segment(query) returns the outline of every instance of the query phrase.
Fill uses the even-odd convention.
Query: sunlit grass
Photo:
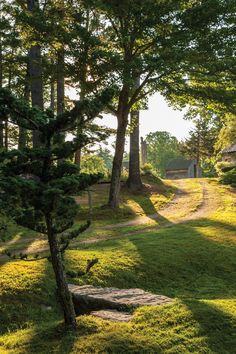
[[[93,237],[110,236],[111,240],[89,245],[78,245],[78,250],[74,249],[66,252],[66,270],[85,270],[87,259],[98,258],[99,262],[86,276],[69,279],[73,283],[127,288],[136,287],[175,298],[173,304],[159,307],[144,307],[135,311],[133,320],[129,323],[114,323],[86,315],[78,317],[78,334],[74,337],[63,333],[62,321],[63,317],[58,305],[53,274],[50,263],[46,260],[29,262],[9,262],[1,265],[0,288],[1,304],[0,325],[0,353],[73,353],[131,353],[143,354],[155,353],[235,354],[236,342],[236,244],[235,195],[233,190],[218,185],[214,185],[215,197],[221,199],[220,207],[207,217],[166,228],[157,228],[149,225],[149,233],[142,229],[145,225],[138,225],[130,227],[123,227],[119,230],[99,230],[86,236]],[[194,204],[201,203],[201,196],[196,185],[189,181],[188,188],[196,188]]]

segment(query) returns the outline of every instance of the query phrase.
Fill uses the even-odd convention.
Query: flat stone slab
[[[89,285],[80,286],[69,284],[69,288],[72,295],[73,301],[75,306],[75,310],[77,314],[89,313],[92,311],[96,311],[106,309],[112,309],[120,311],[133,309],[142,306],[152,306],[168,304],[172,303],[173,299],[165,296],[153,294],[145,291],[141,289],[123,289],[103,287],[97,287]]]
[[[128,322],[132,319],[133,315],[130,313],[114,310],[100,310],[98,311],[94,311],[90,313],[90,314],[103,319],[115,322]]]

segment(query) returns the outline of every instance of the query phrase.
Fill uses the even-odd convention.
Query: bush
[[[201,163],[202,173],[203,177],[215,177],[216,175],[216,173],[215,162],[213,158],[207,158]]]
[[[236,167],[232,169],[231,170],[224,173],[223,172],[220,178],[220,182],[224,184],[229,184],[235,186],[236,186]]]
[[[143,172],[141,173],[145,175],[148,174],[154,174],[154,170],[152,164],[150,163],[146,163],[142,166],[141,170]]]
[[[218,162],[215,166],[216,172],[217,170],[218,175],[220,175],[225,172],[231,171],[232,169],[236,168],[235,164],[230,163],[230,162],[225,161],[222,161]]]
[[[81,159],[81,171],[82,173],[93,174],[102,173],[104,177],[107,177],[109,172],[106,167],[104,160],[100,157],[94,154],[85,154],[87,155],[83,155]]]

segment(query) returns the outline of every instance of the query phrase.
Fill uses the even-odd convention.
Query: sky
[[[189,131],[194,125],[189,121],[184,120],[183,118],[185,111],[179,111],[169,107],[164,98],[160,94],[156,93],[149,99],[148,110],[141,111],[140,116],[140,134],[143,138],[144,136],[151,132],[160,131],[166,131],[170,133],[174,136],[179,140],[181,140],[188,137]],[[116,118],[111,115],[105,115],[102,121],[102,124],[113,128],[116,128],[117,125]]]
[[[163,96],[157,93],[149,98],[148,109],[140,112],[140,136],[145,137],[148,133],[158,131],[166,131],[177,138],[179,141],[187,137],[188,137],[190,129],[193,127],[193,123],[184,119],[184,115],[185,111],[174,110],[173,108],[169,107]],[[104,115],[102,121],[99,118],[98,122],[103,125],[108,127],[115,128],[117,127],[117,120],[114,116],[110,115]],[[78,99],[78,97],[73,89],[70,89],[67,93],[71,99]],[[109,140],[109,145],[111,143]],[[110,140],[114,140],[114,138]]]

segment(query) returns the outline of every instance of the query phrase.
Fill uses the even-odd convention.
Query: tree
[[[220,130],[222,125],[221,117],[217,116],[213,111],[204,107],[204,105],[199,105],[197,108],[195,107],[190,108],[184,118],[190,119],[194,122],[195,126],[190,132],[190,138],[186,139],[181,148],[181,151],[185,153],[188,157],[195,158],[199,164],[201,162],[205,159],[213,156],[215,151],[215,146],[218,136]]]
[[[0,9],[0,87],[6,86],[15,92],[22,94],[22,89],[24,85],[25,69],[23,61],[24,56],[22,48],[22,44],[19,37],[19,31],[17,27],[17,21],[14,15],[16,11],[17,5],[11,1],[5,3],[1,2]],[[9,144],[12,137],[11,134],[14,129],[9,125],[7,121],[3,122],[2,117],[0,119],[0,147],[7,149]],[[15,133],[14,135],[14,141],[15,139]]]
[[[36,36],[36,44],[31,45],[29,49],[29,76],[31,96],[32,105],[38,107],[43,110],[44,105],[43,96],[43,86],[42,69],[42,65],[41,50],[40,46],[37,42],[37,34]],[[29,12],[31,12],[35,20],[37,20],[40,13],[39,2],[38,0],[27,0],[27,4]],[[33,144],[36,148],[40,143],[39,131],[33,130]]]
[[[228,147],[236,143],[236,116],[232,114],[229,113],[224,116],[223,123],[223,125],[220,131],[215,144],[216,151],[220,151],[227,147]]]
[[[148,160],[152,165],[160,174],[163,178],[165,175],[165,170],[170,160],[181,156],[178,146],[178,142],[177,138],[170,135],[170,133],[163,131],[158,131],[154,133],[150,133],[146,136],[147,150],[147,156]]]
[[[85,189],[99,179],[101,175],[92,175],[80,174],[77,166],[64,161],[75,152],[78,147],[88,143],[88,138],[82,135],[78,138],[60,145],[53,145],[55,135],[70,129],[74,129],[78,122],[87,122],[93,119],[99,113],[110,98],[110,92],[105,92],[91,99],[84,100],[76,103],[74,108],[61,114],[54,116],[51,111],[44,112],[37,107],[30,108],[25,102],[12,96],[8,90],[0,89],[0,115],[8,119],[13,123],[29,130],[39,132],[40,146],[20,150],[2,151],[0,155],[1,172],[0,183],[1,193],[0,197],[1,209],[8,212],[18,224],[47,235],[50,251],[50,256],[56,280],[59,297],[64,314],[65,325],[69,329],[76,330],[75,314],[71,296],[68,287],[63,262],[63,254],[68,247],[70,240],[76,237],[88,227],[89,223],[72,229],[77,212],[77,206],[75,200],[71,196]],[[64,159],[61,164],[56,163],[59,159]],[[20,257],[26,259],[26,255]]]
[[[129,165],[129,173],[127,182],[127,186],[128,186],[130,190],[135,192],[141,190],[143,186],[142,184],[140,170],[140,146],[139,139],[140,141],[139,132],[139,119],[140,113],[137,109],[137,111],[133,111],[130,113],[131,119],[131,123],[130,144]]]
[[[86,155],[82,155],[80,167],[82,173],[101,173],[104,175],[106,175],[107,171],[104,160],[99,156],[96,154],[84,154]]]
[[[108,203],[110,207],[115,208],[119,206],[119,195],[122,161],[124,150],[126,132],[129,114],[135,104],[154,91],[162,92],[167,97],[173,86],[177,92],[180,85],[188,80],[193,71],[197,77],[196,66],[203,65],[206,60],[207,50],[207,42],[202,43],[200,39],[204,30],[208,35],[212,29],[217,33],[217,25],[222,22],[221,15],[223,10],[216,0],[203,1],[199,4],[192,1],[158,1],[152,0],[144,1],[136,0],[110,1],[102,0],[98,2],[91,0],[85,3],[94,7],[102,16],[101,24],[104,28],[101,36],[103,40],[102,46],[107,53],[107,70],[112,72],[103,82],[111,82],[117,84],[117,96],[113,103],[108,106],[110,110],[117,118],[118,123],[115,154],[113,164],[111,183]],[[210,16],[206,9],[210,1]],[[138,76],[141,84],[135,85]],[[203,75],[203,79],[208,77]],[[200,26],[199,19],[202,21]]]
[[[109,172],[110,173],[112,168],[113,156],[111,152],[108,148],[102,148],[100,145],[98,152],[97,151],[97,156],[101,157],[103,160],[105,164],[106,168]]]
[[[139,107],[135,108],[135,106],[132,111],[130,113],[130,124],[131,128],[130,137],[130,143],[129,166],[129,173],[127,182],[127,186],[131,189],[129,190],[136,192],[142,189],[143,185],[142,184],[140,169],[140,135],[139,130],[140,118],[140,114]],[[139,82],[139,77],[136,82],[136,87],[139,87],[140,83]]]

